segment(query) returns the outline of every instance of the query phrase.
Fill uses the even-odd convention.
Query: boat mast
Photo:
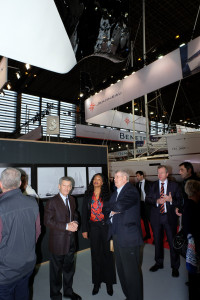
[[[145,105],[145,109],[146,125],[146,141],[147,153],[147,157],[149,154],[149,126],[148,109],[148,103],[147,94],[144,95]],[[144,67],[146,64],[146,44],[145,27],[145,0],[143,0],[143,53]]]

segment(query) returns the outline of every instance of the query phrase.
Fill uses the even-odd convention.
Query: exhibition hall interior
[[[136,0],[30,0],[28,4],[25,0],[21,0],[16,3],[0,1],[2,16],[0,26],[3,30],[0,48],[0,173],[8,167],[15,167],[27,176],[28,183],[36,192],[41,220],[41,234],[36,247],[37,263],[31,288],[30,300],[40,300],[49,299],[49,262],[50,254],[48,248],[49,229],[44,226],[44,212],[47,201],[58,193],[58,180],[63,176],[73,177],[73,188],[72,193],[76,202],[78,214],[81,220],[84,196],[90,182],[96,172],[105,174],[111,188],[116,170],[124,170],[129,174],[131,184],[136,185],[136,171],[141,170],[149,181],[157,181],[157,166],[167,164],[171,179],[180,183],[179,164],[184,161],[189,161],[193,164],[195,173],[200,174],[200,0]],[[144,243],[142,268],[143,274],[144,300],[167,299],[188,299],[187,272],[185,265],[185,259],[181,256],[180,276],[174,279],[170,273],[170,255],[166,237],[164,253],[165,258],[164,269],[154,273],[148,271],[154,259],[154,242],[153,237]],[[78,243],[76,257],[76,268],[73,287],[84,300],[97,299],[111,299],[103,283],[97,295],[92,295],[90,240],[82,237],[82,222],[76,234]],[[125,299],[117,274],[117,284],[113,285],[115,300]],[[160,278],[162,278],[165,294],[161,290]],[[143,236],[145,230],[142,224]]]

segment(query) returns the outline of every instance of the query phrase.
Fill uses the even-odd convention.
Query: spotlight
[[[28,71],[31,67],[30,64],[26,63],[25,66]]]
[[[7,89],[10,90],[11,88],[11,84],[9,83],[7,83]]]
[[[6,95],[5,94],[3,90],[1,90],[0,93],[2,97]]]
[[[20,79],[21,76],[20,71],[17,71],[16,74],[17,79]]]

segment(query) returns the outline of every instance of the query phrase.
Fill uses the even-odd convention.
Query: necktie
[[[67,208],[70,219],[71,222],[71,214],[69,206],[69,199],[67,195],[66,202],[66,208]]]
[[[161,198],[164,194],[164,183],[161,183],[160,197]],[[164,203],[162,204],[160,204],[160,212],[162,215],[165,211]]]

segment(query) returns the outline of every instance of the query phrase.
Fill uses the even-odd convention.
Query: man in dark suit
[[[75,199],[71,196],[69,194],[72,189],[72,183],[71,178],[66,177],[62,177],[59,181],[59,193],[48,201],[45,207],[44,222],[46,226],[50,229],[49,238],[50,264],[50,296],[52,300],[62,300],[62,295],[60,291],[62,287],[62,273],[63,275],[63,291],[65,299],[77,300],[81,300],[80,296],[73,292],[72,286],[74,271],[74,263],[75,241],[74,233],[78,230],[78,217],[76,210]]]
[[[182,198],[181,191],[178,183],[167,180],[168,174],[168,170],[166,166],[159,165],[158,169],[158,178],[159,180],[153,183],[149,192],[146,197],[146,201],[152,205],[151,210],[150,220],[153,232],[155,245],[155,265],[150,268],[150,271],[153,272],[163,268],[164,253],[163,244],[163,234],[165,229],[170,249],[170,254],[172,273],[173,278],[179,276],[180,257],[176,252],[173,247],[173,239],[177,231],[177,225],[178,221],[177,216],[175,212],[175,207],[179,206],[179,204]]]
[[[127,300],[143,300],[143,294],[142,275],[141,266],[141,247],[143,244],[142,233],[140,221],[140,200],[138,191],[133,185],[129,183],[129,175],[123,171],[117,171],[114,178],[116,190],[112,195],[109,202],[105,203],[103,210],[105,216],[109,217],[109,238],[113,236],[114,247],[117,269],[122,288]]]
[[[149,203],[146,203],[145,199],[147,194],[150,187],[150,181],[146,180],[144,177],[144,173],[141,171],[137,171],[136,173],[136,177],[138,182],[136,184],[136,188],[138,189],[140,196],[140,208],[141,218],[143,221],[146,234],[143,239],[144,241],[149,239],[151,238],[149,222],[150,222],[150,207]]]

